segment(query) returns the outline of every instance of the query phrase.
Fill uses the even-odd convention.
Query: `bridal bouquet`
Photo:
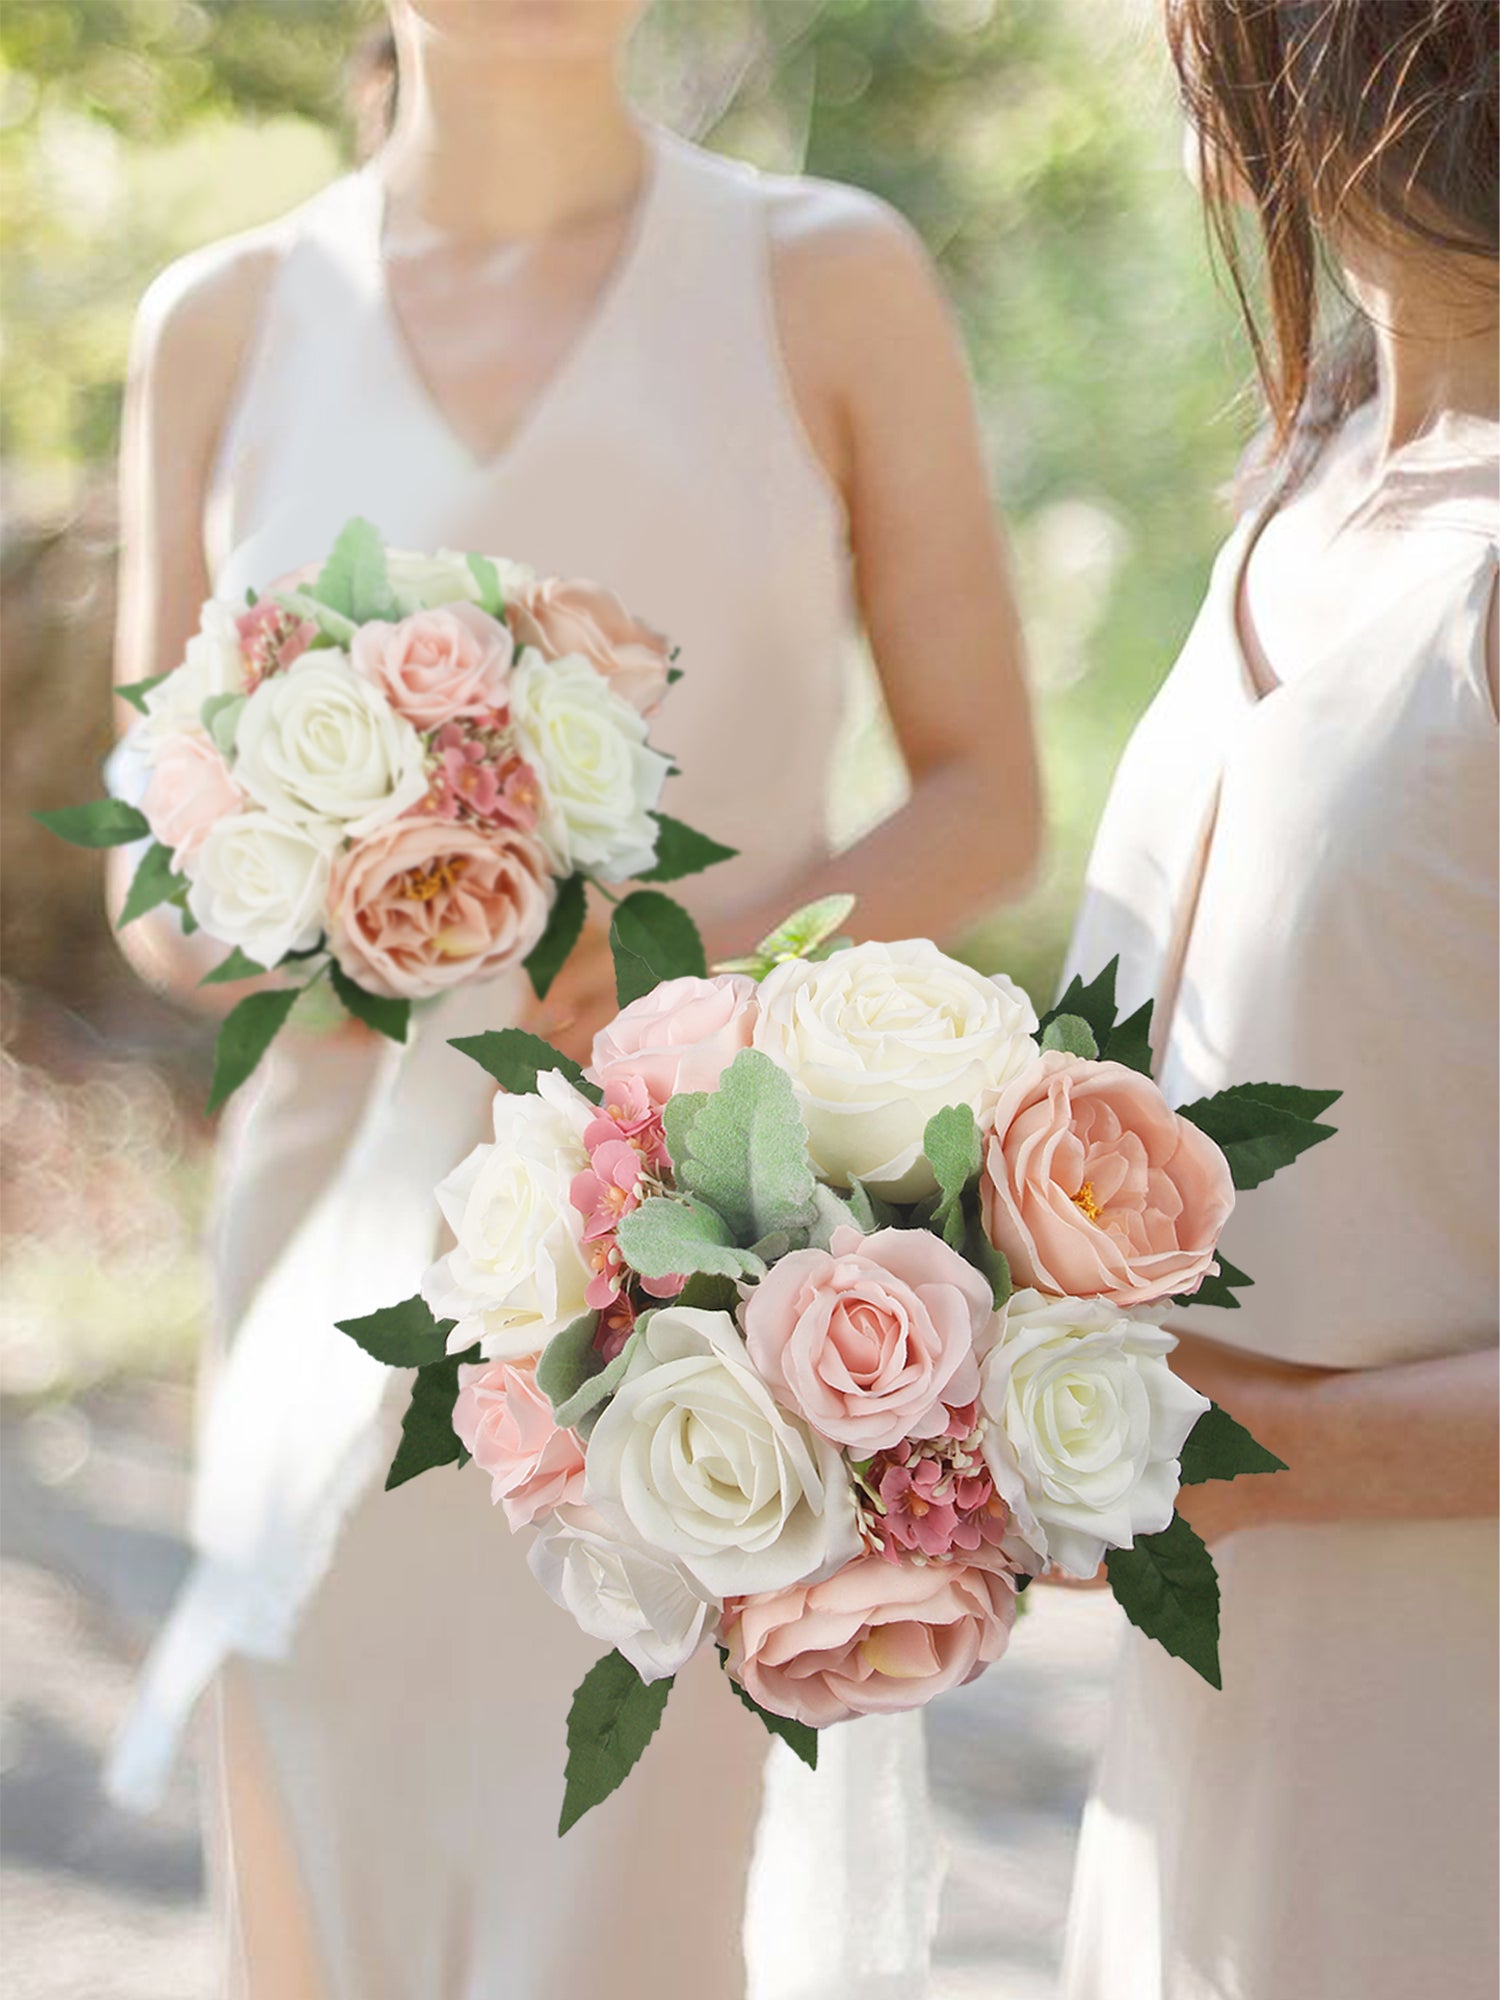
[[[574,1696],[562,1831],[621,1782],[654,1732],[676,1671],[713,1644],[739,1697],[812,1764],[818,1729],[849,1717],[921,1706],[1002,1657],[1022,1590],[1047,1566],[1087,1578],[1104,1562],[1115,1595],[1136,1625],[1217,1685],[1218,1589],[1209,1551],[1174,1509],[1180,1484],[1279,1469],[1281,1462],[1171,1371],[1173,1302],[1233,1306],[1247,1279],[1218,1250],[1235,1198],[1331,1132],[1316,1120],[1338,1093],[1248,1083],[1172,1111],[1148,1075],[1149,1008],[1117,1020],[1113,965],[1042,1020],[1004,976],[986,978],[922,940],[836,948],[848,898],[803,910],[748,959],[711,976],[617,942],[621,1013],[596,1039],[587,1071],[515,1029],[458,1041],[498,1082],[493,1133],[437,1190],[454,1243],[413,1299],[344,1327],[372,1355],[418,1371],[390,1486],[436,1464],[473,1461],[514,1529],[531,1529],[530,1566],[542,1587],[610,1651]]]
[[[388,551],[370,523],[352,520],[325,562],[236,607],[210,599],[182,663],[166,675],[118,690],[141,713],[114,766],[119,796],[39,815],[59,835],[90,848],[146,842],[119,920],[122,927],[162,904],[176,909],[184,926],[230,949],[203,983],[241,982],[280,969],[289,982],[260,988],[231,1010],[219,1035],[211,1110],[251,1072],[303,992],[326,979],[346,1012],[390,1038],[405,1040],[412,1004],[523,963],[542,996],[581,934],[588,882],[663,882],[693,872],[732,852],[655,810],[671,760],[651,743],[649,721],[676,675],[667,643],[599,586],[534,574],[479,554]],[[620,905],[624,925],[681,932],[687,918],[666,896],[643,890]]]

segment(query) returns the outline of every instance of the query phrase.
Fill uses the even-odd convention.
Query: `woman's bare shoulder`
[[[812,178],[767,177],[764,182],[774,278],[778,289],[838,303],[845,311],[861,311],[872,302],[899,308],[904,303],[928,303],[941,297],[941,286],[927,251],[914,227],[890,204],[865,190]]]
[[[258,318],[285,251],[286,231],[278,222],[217,241],[190,252],[171,263],[150,284],[138,305],[133,342],[133,371],[149,374],[176,391],[195,381],[204,389],[233,380],[238,373]]]

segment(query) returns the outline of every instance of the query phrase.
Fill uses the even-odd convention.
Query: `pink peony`
[[[425,998],[477,977],[492,977],[525,959],[545,929],[553,896],[550,868],[542,850],[531,834],[503,827],[490,830],[429,819],[407,819],[383,827],[335,859],[330,884],[329,944],[344,972],[367,990],[392,998]]]
[[[577,1435],[556,1425],[549,1401],[536,1384],[534,1363],[497,1361],[482,1365],[461,1365],[458,1371],[459,1391],[453,1410],[453,1428],[479,1468],[491,1476],[492,1499],[502,1503],[512,1529],[531,1525],[560,1506],[583,1502],[585,1452]]]
[[[198,850],[211,827],[244,804],[244,795],[233,779],[222,755],[208,738],[194,733],[169,737],[155,762],[141,807],[156,839],[173,851],[173,866],[180,870]]]
[[[972,1678],[1003,1655],[1015,1615],[1014,1585],[1009,1575],[965,1563],[890,1564],[878,1556],[860,1556],[824,1581],[744,1599],[724,1621],[730,1673],[763,1708],[818,1727],[869,1713],[914,1709]]]
[[[733,1058],[750,1044],[756,1012],[756,983],[744,974],[725,974],[704,979],[691,976],[668,980],[629,1005],[594,1039],[590,1076],[602,1087],[623,1076],[641,1080],[657,1108],[678,1093],[713,1089]]]
[[[507,628],[474,605],[458,602],[420,611],[396,623],[374,620],[362,626],[349,644],[353,669],[381,689],[396,710],[420,730],[430,730],[454,719],[487,717],[504,711],[515,644]]]
[[[615,594],[594,583],[549,578],[523,585],[510,596],[506,613],[518,644],[536,647],[546,656],[580,655],[612,685],[613,690],[645,716],[659,705],[667,689],[671,655],[668,640],[633,616]]]
[[[1235,1199],[1229,1167],[1218,1146],[1170,1108],[1151,1078],[1118,1063],[1090,1061],[1052,1050],[1027,1067],[1002,1093],[995,1108],[980,1192],[989,1239],[1008,1257],[1016,1284],[1068,1297],[1103,1297],[1122,1307],[1193,1290],[1208,1270]]]
[[[929,1231],[888,1229],[864,1238],[848,1227],[833,1232],[830,1251],[802,1250],[781,1258],[753,1290],[743,1314],[749,1356],[780,1402],[804,1418],[818,1433],[864,1457],[909,1437],[940,1436],[950,1425],[949,1405],[972,1404],[979,1391],[976,1346],[984,1344],[995,1317],[991,1285],[973,1266]]]

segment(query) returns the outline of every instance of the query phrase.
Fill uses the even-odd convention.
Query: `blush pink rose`
[[[995,1317],[991,1285],[974,1267],[929,1231],[888,1229],[866,1237],[850,1227],[832,1233],[830,1250],[797,1251],[780,1259],[751,1293],[742,1315],[749,1357],[781,1403],[805,1419],[819,1434],[865,1458],[909,1438],[941,1437],[949,1428],[950,1408],[971,1404],[980,1391],[976,1348],[984,1348]]]
[[[518,644],[539,648],[547,656],[579,655],[588,661],[637,712],[648,716],[660,703],[667,690],[672,648],[663,636],[631,614],[615,594],[595,583],[549,578],[525,584],[510,594],[506,612]]]
[[[1043,1054],[1009,1085],[996,1103],[981,1184],[984,1223],[991,1241],[1008,1257],[1016,1284],[1067,1297],[1102,1297],[1124,1307],[1194,1290],[1213,1263],[1217,1242],[1235,1202],[1230,1170],[1222,1152],[1207,1136],[1171,1109],[1150,1077],[1117,1063],[1090,1061],[1054,1050]]]
[[[461,1365],[458,1371],[459,1391],[453,1410],[453,1428],[477,1466],[491,1477],[492,1500],[502,1503],[512,1529],[530,1525],[562,1505],[582,1503],[585,1459],[583,1445],[575,1433],[557,1426],[549,1401],[536,1384],[534,1364],[498,1361],[483,1365]]]
[[[554,892],[547,857],[532,835],[507,827],[484,828],[423,818],[393,821],[334,860],[330,884],[329,944],[344,973],[371,992],[391,998],[425,998],[475,978],[494,976],[528,956],[546,926]]]
[[[362,626],[350,643],[349,654],[354,670],[380,688],[395,709],[420,730],[431,730],[457,718],[479,718],[505,709],[515,648],[510,630],[476,606],[460,602],[423,610],[395,623],[376,620]]]
[[[157,758],[141,805],[155,839],[173,851],[173,863],[179,870],[193,856],[214,824],[243,805],[244,797],[217,748],[205,736],[184,734],[169,738]]]
[[[825,1581],[746,1598],[723,1624],[730,1673],[762,1707],[819,1728],[865,1714],[913,1709],[970,1680],[1004,1655],[1016,1609],[1013,1580],[1002,1572],[965,1563],[890,1563],[880,1555],[860,1556]]]
[[[605,1088],[617,1078],[636,1077],[643,1081],[657,1107],[678,1093],[713,1089],[736,1054],[750,1046],[756,1012],[756,983],[744,974],[723,974],[708,978],[689,976],[666,981],[626,1007],[594,1040],[590,1076]]]

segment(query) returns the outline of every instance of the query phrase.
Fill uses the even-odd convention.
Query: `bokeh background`
[[[29,813],[86,794],[108,742],[116,445],[124,358],[135,301],[161,265],[192,247],[285,210],[342,169],[361,143],[349,90],[350,54],[379,15],[378,0],[9,0],[0,14],[0,298],[7,338],[0,430],[0,631],[4,705],[0,1024],[0,1491],[5,1593],[1,1950],[13,1990],[46,2000],[107,1993],[160,2000],[208,1992],[208,1946],[190,1793],[144,1830],[105,1811],[94,1793],[99,1747],[124,1697],[130,1661],[163,1606],[183,1560],[177,1538],[192,1363],[206,1298],[199,1238],[212,1136],[201,1118],[211,1031],[134,981],[107,931],[96,858],[51,840]],[[678,130],[735,155],[868,186],[905,211],[935,255],[964,324],[999,503],[1015,546],[1046,760],[1052,845],[1037,891],[965,940],[965,953],[1048,995],[1114,757],[1185,634],[1225,521],[1220,495],[1245,436],[1244,355],[1210,270],[1152,0],[657,0],[633,51],[641,103]],[[1099,1612],[1076,1601],[1057,1611],[997,1692],[938,1731],[960,1864],[945,1920],[946,1993],[1002,1991],[975,1967],[1004,1963],[1006,1996],[1046,1992],[1064,1882],[1069,1830],[1097,1716],[1108,1636]],[[881,809],[899,780],[869,676],[859,664],[838,789],[837,826],[850,833]],[[963,1818],[979,1746],[1004,1724],[1013,1756],[1010,1812]]]

